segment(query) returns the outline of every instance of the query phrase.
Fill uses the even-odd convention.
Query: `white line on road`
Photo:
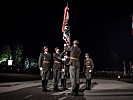
[[[28,98],[32,96],[33,95],[28,95],[23,98]]]
[[[67,98],[68,97],[63,97],[61,98],[57,99],[59,100],[63,100]]]

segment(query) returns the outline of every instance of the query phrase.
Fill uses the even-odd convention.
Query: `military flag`
[[[64,15],[62,27],[63,37],[64,42],[65,40],[66,45],[70,45],[70,31],[69,18],[69,12],[68,3],[64,10]]]

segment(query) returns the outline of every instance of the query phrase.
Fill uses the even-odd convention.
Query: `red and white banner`
[[[64,15],[62,27],[63,37],[64,42],[65,41],[67,45],[70,45],[70,31],[69,18],[69,10],[68,5],[67,5],[64,10]]]

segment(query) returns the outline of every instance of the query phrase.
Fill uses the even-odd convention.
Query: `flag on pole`
[[[66,45],[70,45],[70,31],[69,18],[69,12],[68,3],[64,10],[64,15],[62,27],[63,37],[64,42],[65,40]]]

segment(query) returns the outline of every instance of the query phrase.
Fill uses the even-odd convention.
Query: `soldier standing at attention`
[[[66,51],[70,51],[70,59],[69,63],[70,67],[69,69],[71,84],[72,88],[71,95],[73,96],[77,96],[78,94],[79,87],[80,81],[79,77],[80,71],[80,63],[79,59],[81,52],[80,48],[78,47],[79,41],[78,40],[74,40],[73,42],[73,46],[72,47],[68,46],[65,47],[65,48]]]
[[[55,53],[53,53],[53,57],[54,61],[53,66],[53,83],[54,89],[52,90],[56,91],[60,91],[60,89],[58,87],[59,79],[61,78],[61,74],[62,62],[61,55],[59,47],[56,47],[55,49]]]
[[[47,87],[49,77],[50,73],[50,68],[51,70],[50,66],[51,62],[51,55],[52,54],[48,53],[48,48],[46,45],[43,49],[43,51],[44,52],[40,53],[38,64],[40,71],[41,78],[42,82],[42,91],[44,92],[48,92]]]
[[[65,61],[63,61],[61,75],[61,82],[62,90],[68,90],[67,86],[66,88],[66,83],[67,79],[69,76],[69,64],[68,66],[69,62],[68,52],[64,50],[61,55],[61,58],[63,56]]]
[[[86,89],[89,90],[91,89],[91,77],[93,76],[91,76],[94,66],[93,60],[90,58],[89,53],[85,53],[84,65],[84,69],[86,78]]]

